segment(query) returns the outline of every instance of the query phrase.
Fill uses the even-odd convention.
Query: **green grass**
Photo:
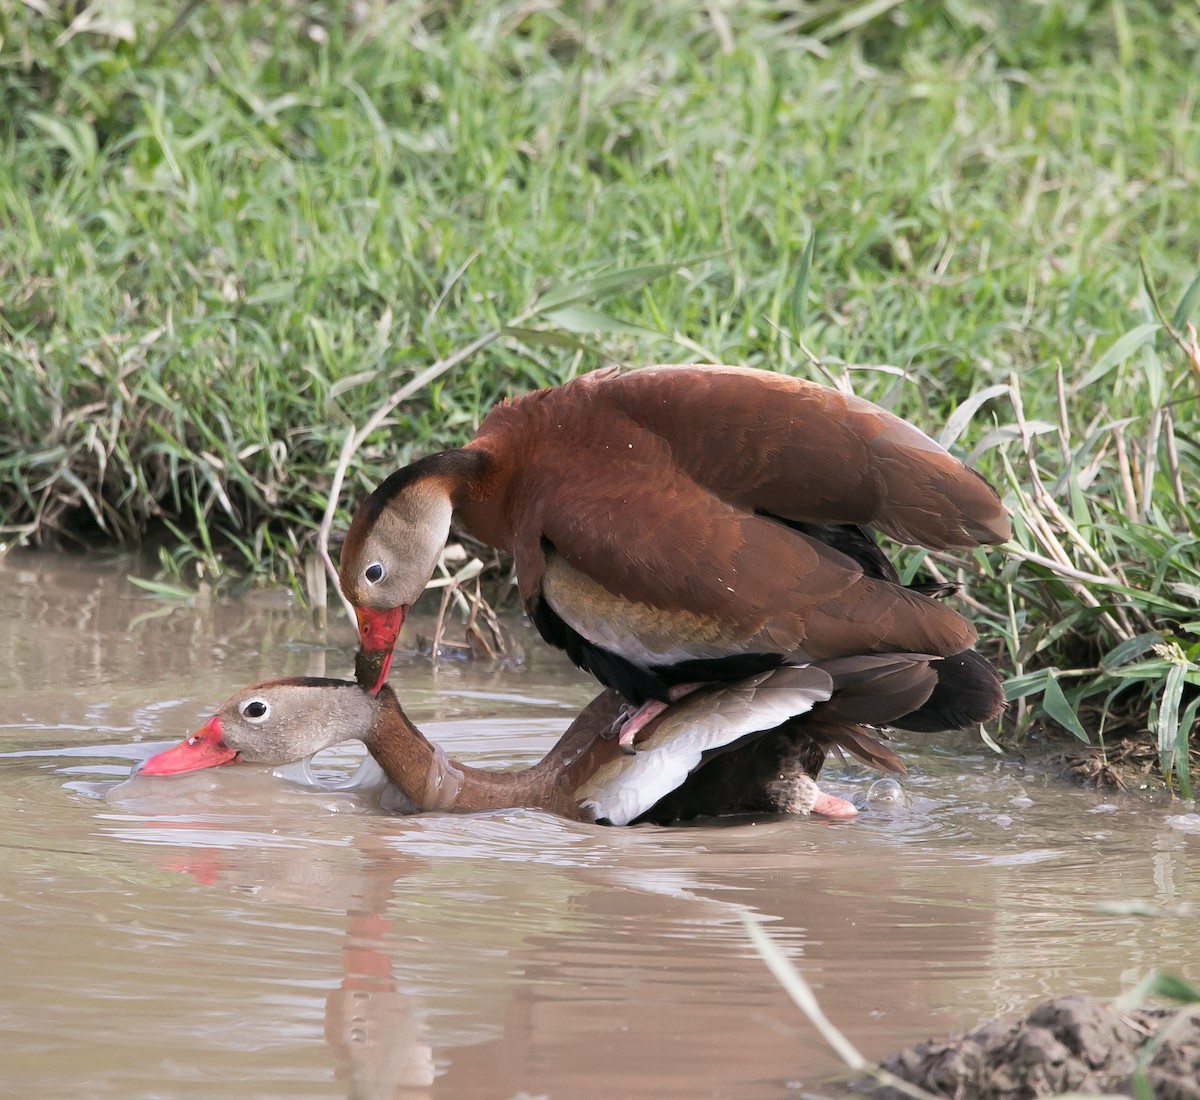
[[[1151,732],[1168,771],[1181,758],[1200,678],[1199,370],[1158,317],[1186,340],[1186,321],[1200,318],[1200,131],[1195,98],[1200,16],[1191,6],[1136,0],[1016,0],[1002,9],[969,0],[896,3],[422,4],[122,3],[61,5],[0,0],[0,540],[156,541],[170,582],[303,583],[345,436],[423,369],[492,333],[496,337],[401,404],[355,451],[334,523],[384,474],[414,455],[465,439],[495,399],[613,361],[728,360],[820,377],[841,377],[937,435],[957,408],[967,413],[955,443],[1010,495],[1025,556],[934,564],[970,575],[979,614],[1004,639],[1020,721],[1046,716]],[[652,265],[674,272],[644,279],[587,280]],[[569,309],[551,308],[571,285],[586,291]]]

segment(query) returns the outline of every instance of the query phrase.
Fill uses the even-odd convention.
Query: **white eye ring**
[[[382,582],[386,575],[386,571],[382,563],[378,562],[373,562],[366,567],[363,573],[364,578],[368,584],[377,585]],[[376,571],[376,576],[371,575],[373,571]]]
[[[239,709],[243,719],[253,724],[261,724],[269,718],[271,709],[269,703],[259,698],[253,698],[243,703]],[[262,708],[260,712],[250,713],[252,708]]]

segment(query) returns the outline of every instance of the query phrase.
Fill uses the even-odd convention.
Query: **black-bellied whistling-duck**
[[[479,769],[451,761],[411,723],[388,685],[373,696],[349,681],[309,678],[280,679],[255,685],[232,696],[208,723],[173,748],[149,758],[138,770],[141,775],[168,775],[242,760],[276,764],[302,759],[343,740],[361,739],[391,780],[419,810],[466,812],[509,807],[537,807],[569,817],[620,825],[640,821],[668,822],[700,816],[755,812],[813,813],[848,819],[857,813],[851,803],[821,791],[815,781],[829,747],[838,745],[879,768],[904,770],[894,754],[853,723],[864,706],[869,718],[881,704],[880,682],[893,688],[892,709],[931,675],[923,664],[904,655],[831,662],[830,667],[788,667],[760,673],[737,683],[698,690],[637,733],[637,755],[623,754],[608,733],[623,704],[616,692],[605,691],[586,708],[544,758],[530,769],[504,772]]]
[[[972,648],[977,633],[966,619],[918,588],[904,586],[869,529],[938,550],[1001,542],[1011,534],[1008,514],[989,484],[909,423],[862,399],[791,377],[748,368],[659,366],[623,373],[609,368],[500,404],[487,415],[470,444],[421,459],[389,476],[356,512],[341,553],[340,583],[357,612],[361,645],[355,672],[362,686],[377,691],[386,677],[398,630],[431,575],[455,514],[470,534],[514,555],[523,604],[542,636],[631,703],[653,709],[698,682],[728,682],[763,669],[862,654],[923,653],[936,671],[927,696],[893,724],[916,731],[956,728],[995,717],[1003,705],[999,677]]]

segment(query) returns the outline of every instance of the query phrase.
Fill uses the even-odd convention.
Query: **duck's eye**
[[[376,562],[368,565],[364,572],[364,576],[367,582],[373,585],[380,583],[384,577],[385,573],[384,566],[380,563]]]
[[[260,699],[253,699],[246,702],[241,708],[241,713],[242,717],[251,722],[260,722],[266,719],[270,711],[269,705],[264,701]]]

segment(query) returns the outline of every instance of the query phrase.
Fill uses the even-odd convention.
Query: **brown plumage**
[[[355,515],[343,548],[340,577],[360,624],[359,679],[370,689],[382,684],[402,619],[430,576],[454,513],[472,535],[514,555],[524,606],[544,638],[633,703],[667,699],[673,685],[727,681],[770,667],[870,654],[919,653],[938,670],[930,695],[912,708],[913,729],[946,728],[992,717],[1002,705],[998,677],[972,649],[976,632],[962,616],[915,587],[904,587],[870,530],[934,549],[965,548],[1008,538],[1008,516],[992,487],[912,426],[864,400],[787,376],[734,367],[654,367],[627,373],[607,369],[500,405],[489,413],[468,447],[429,456],[390,476]]]
[[[892,751],[846,721],[859,712],[860,684],[874,678],[886,688],[876,702],[860,698],[870,712],[903,706],[905,693],[924,694],[920,681],[930,676],[926,665],[907,657],[849,658],[828,667],[780,668],[736,683],[697,691],[639,732],[635,757],[621,753],[610,729],[623,703],[613,691],[605,691],[588,706],[541,761],[528,769],[503,772],[474,768],[449,759],[409,721],[389,686],[372,696],[348,681],[307,678],[282,679],[254,685],[233,695],[205,725],[171,749],[151,757],[138,768],[142,775],[169,775],[243,760],[277,765],[304,758],[347,739],[359,739],[417,811],[468,812],[511,807],[537,807],[571,818],[615,824],[651,821],[665,824],[682,819],[740,813],[817,813],[837,818],[854,817],[850,803],[820,791],[815,782],[829,747],[838,746],[876,766],[900,772],[902,766]],[[873,667],[878,677],[863,676]]]

